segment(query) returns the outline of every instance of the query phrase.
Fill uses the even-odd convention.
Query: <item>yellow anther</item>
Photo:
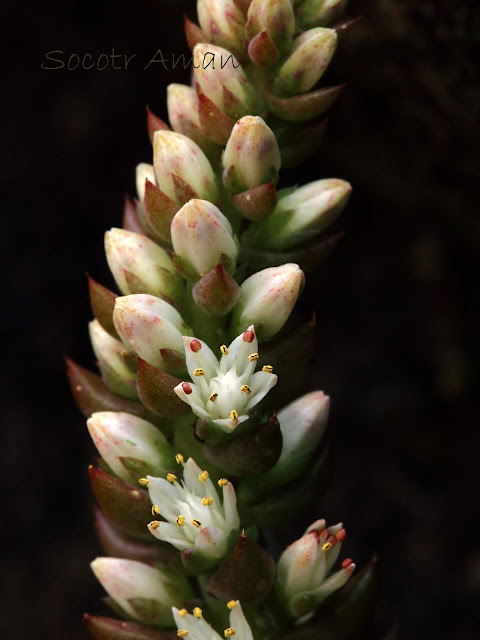
[[[191,524],[197,528],[200,528],[201,526],[201,522],[197,519],[192,519],[191,523],[193,523]]]
[[[258,360],[259,358],[259,354],[257,353],[252,353],[248,358],[249,362],[253,362]]]
[[[251,388],[247,385],[243,385],[240,390],[248,395],[252,394],[251,393]]]
[[[177,632],[177,636],[181,638],[183,638],[187,637],[189,633],[188,631],[183,629],[179,629]]]
[[[222,345],[220,348],[222,354],[224,355],[228,355],[229,351],[226,345]]]
[[[227,603],[227,607],[231,610],[237,606],[237,602],[236,600],[232,600]]]
[[[273,373],[273,367],[270,365],[266,365],[262,367],[262,371],[265,372],[269,373]]]
[[[213,404],[215,402],[218,397],[218,393],[212,393],[209,398],[209,402],[210,400]]]
[[[236,410],[232,410],[230,414],[230,419],[233,421],[237,421],[238,419],[238,412]]]
[[[203,613],[201,608],[197,607],[196,606],[193,610],[193,614],[195,618],[201,619],[202,617],[202,613]]]
[[[176,520],[176,522],[178,526],[183,527],[185,524],[185,516],[181,515],[179,515]]]
[[[138,481],[140,485],[145,486],[145,487],[148,486],[149,482],[150,481],[146,478],[140,478]]]
[[[234,628],[230,627],[230,628],[225,629],[224,634],[226,638],[229,638],[235,635],[236,635],[236,631]]]
[[[180,610],[179,611],[178,613],[180,617],[184,617],[188,613],[187,609],[184,608]]]
[[[152,511],[152,515],[160,515],[160,510],[158,506],[159,505],[153,505],[151,511]]]
[[[199,480],[203,483],[209,478],[209,474],[206,470],[199,474]]]
[[[155,530],[159,528],[160,524],[160,522],[158,521],[152,521],[149,526],[150,526],[151,529]]]
[[[198,368],[194,370],[194,376],[199,377],[206,375],[204,369],[200,368]]]
[[[175,483],[173,482],[177,481],[177,476],[171,473],[168,473],[167,476],[167,480],[172,483]]]
[[[322,551],[325,552],[329,551],[332,547],[332,544],[330,542],[326,542],[322,547]]]
[[[184,462],[184,458],[182,454],[178,453],[177,453],[175,457],[177,464],[183,464]]]
[[[223,488],[227,486],[229,482],[228,479],[224,478],[218,480],[218,485]]]
[[[211,506],[213,503],[213,498],[211,497],[207,497],[202,499],[202,505],[205,506]]]

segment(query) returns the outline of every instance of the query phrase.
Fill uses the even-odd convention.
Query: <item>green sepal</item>
[[[251,60],[257,67],[264,68],[268,68],[274,65],[280,59],[280,53],[275,43],[270,36],[267,30],[263,30],[251,39],[248,46],[248,53]]]
[[[236,122],[224,113],[204,94],[197,87],[198,95],[198,113],[203,133],[212,141],[220,145],[225,146]]]
[[[127,622],[120,620],[99,616],[95,616],[88,614],[84,614],[84,620],[94,640],[178,640],[176,633],[173,631],[164,631],[154,630],[136,622]]]
[[[240,289],[237,283],[220,262],[212,271],[201,278],[193,287],[192,294],[196,304],[206,313],[212,317],[218,318],[223,317],[229,313],[233,308],[238,300],[240,293]]]
[[[167,348],[161,348],[160,351],[163,361],[163,365],[166,372],[173,375],[184,375],[187,373],[186,366],[186,359],[184,354],[176,350]],[[137,368],[138,370],[138,363]]]
[[[147,123],[147,129],[150,140],[153,145],[154,132],[163,130],[166,131],[171,131],[171,128],[160,118],[153,113],[147,105],[146,109]]]
[[[143,477],[147,475],[155,476],[157,471],[153,466],[144,461],[137,458],[131,457],[119,457],[118,459],[122,464],[125,469],[131,473],[137,478]]]
[[[180,204],[181,207],[190,200],[198,198],[197,192],[192,188],[190,184],[181,177],[176,174],[172,173],[171,176],[173,183],[174,190],[176,199]]]
[[[177,204],[146,178],[145,185],[145,190],[144,205],[145,213],[148,223],[155,234],[159,238],[163,241],[171,245],[171,236],[170,229],[172,220],[179,208]]]
[[[280,98],[272,94],[266,93],[266,97],[270,110],[277,116],[285,120],[293,122],[303,122],[319,118],[329,111],[344,89],[345,85],[338,85],[331,87],[327,87],[300,95],[288,98]]]
[[[274,181],[271,181],[233,196],[232,200],[235,207],[240,214],[248,220],[255,221],[264,219],[273,213],[277,204],[278,199]]]
[[[91,307],[93,314],[104,330],[108,332],[113,337],[118,340],[120,339],[113,323],[113,312],[117,295],[96,281],[87,273]]]
[[[172,256],[172,260],[176,270],[181,276],[190,282],[193,283],[197,282],[200,278],[200,276],[194,268],[189,264],[187,260],[178,255],[174,253]]]
[[[210,574],[217,566],[219,562],[218,557],[217,559],[208,557],[195,547],[193,547],[182,550],[181,555],[182,563],[188,575],[197,576]]]
[[[175,377],[161,370],[154,367],[139,357],[138,361],[137,384],[137,389],[138,395],[143,404],[151,411],[156,414],[165,417],[171,417],[185,415],[190,412],[190,407],[179,398],[174,391],[174,387],[181,383],[181,379]]]
[[[148,625],[170,628],[174,626],[174,621],[171,609],[170,607],[157,600],[137,597],[127,599],[134,612],[137,619]]]

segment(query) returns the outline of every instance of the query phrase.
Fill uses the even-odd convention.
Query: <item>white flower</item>
[[[258,356],[258,343],[253,324],[231,343],[228,349],[225,345],[221,347],[221,356],[219,361],[207,344],[193,337],[184,337],[187,369],[194,383],[184,382],[175,387],[175,391],[180,398],[191,406],[193,412],[200,418],[207,420],[229,434],[242,422],[247,421],[249,410],[259,403],[277,382],[277,376],[273,374],[271,366],[264,366],[262,371],[254,373]]]
[[[163,517],[166,521],[153,521],[148,526],[151,533],[160,540],[167,541],[181,551],[192,548],[208,558],[219,560],[223,558],[227,551],[227,539],[230,532],[238,528],[240,524],[236,503],[236,495],[233,485],[225,479],[218,481],[223,490],[223,502],[218,496],[216,489],[207,472],[200,469],[191,457],[185,464],[181,455],[177,453],[177,461],[184,466],[183,481],[179,482],[174,474],[168,474],[167,479],[147,476],[149,494],[153,504],[153,512]]]
[[[343,561],[341,569],[329,576],[331,570],[339,555],[342,543],[346,537],[346,533],[342,523],[327,528],[324,519],[315,522],[308,528],[303,536],[288,547],[283,553],[278,562],[277,569],[277,588],[292,615],[299,617],[309,612],[304,610],[298,611],[295,607],[295,598],[306,592],[313,596],[312,601],[317,605],[334,591],[338,589],[346,583],[354,571],[356,566],[350,558]]]
[[[187,637],[191,640],[222,640],[233,637],[237,640],[253,640],[253,635],[250,627],[246,619],[239,601],[232,600],[226,605],[230,610],[230,627],[224,630],[224,639],[203,619],[202,610],[198,607],[194,608],[193,615],[188,613],[185,609],[179,610],[175,608],[172,609],[174,618],[178,629],[178,637],[183,638]]]

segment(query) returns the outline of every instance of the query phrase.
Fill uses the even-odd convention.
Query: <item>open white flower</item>
[[[184,337],[187,368],[193,382],[183,382],[175,387],[175,391],[180,398],[191,406],[193,412],[200,418],[207,420],[229,434],[241,423],[248,419],[248,412],[265,397],[269,391],[278,382],[271,366],[264,366],[262,371],[254,373],[258,356],[258,343],[253,324],[248,329],[237,337],[229,346],[222,346],[219,361],[207,344],[193,337]]]
[[[223,503],[218,496],[216,489],[207,472],[200,469],[191,457],[185,464],[182,455],[177,454],[177,461],[184,465],[183,481],[179,482],[175,474],[168,474],[167,479],[147,476],[149,494],[153,504],[152,512],[162,516],[166,522],[153,521],[148,526],[151,533],[160,540],[167,541],[181,551],[193,548],[207,558],[221,560],[227,552],[227,539],[230,532],[238,528],[240,524],[236,503],[236,495],[233,485],[225,479],[218,481],[223,491]]]
[[[193,614],[189,614],[186,609],[179,610],[175,608],[172,609],[174,618],[178,629],[177,637],[184,638],[188,637],[191,640],[225,640],[207,622],[203,617],[202,611],[199,607],[193,608]],[[233,637],[237,640],[253,640],[253,635],[251,629],[238,600],[232,600],[226,605],[230,610],[230,627],[224,630],[224,637],[229,638]]]

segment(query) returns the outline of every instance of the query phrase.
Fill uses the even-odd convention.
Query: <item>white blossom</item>
[[[175,622],[178,628],[178,637],[183,638],[187,637],[191,640],[222,640],[233,637],[237,640],[253,640],[253,635],[249,624],[244,615],[240,602],[237,600],[232,600],[226,605],[230,610],[229,622],[231,626],[224,630],[223,638],[219,635],[203,617],[202,610],[198,607],[194,608],[192,614],[189,614],[186,609],[179,610],[175,608],[172,609]]]

